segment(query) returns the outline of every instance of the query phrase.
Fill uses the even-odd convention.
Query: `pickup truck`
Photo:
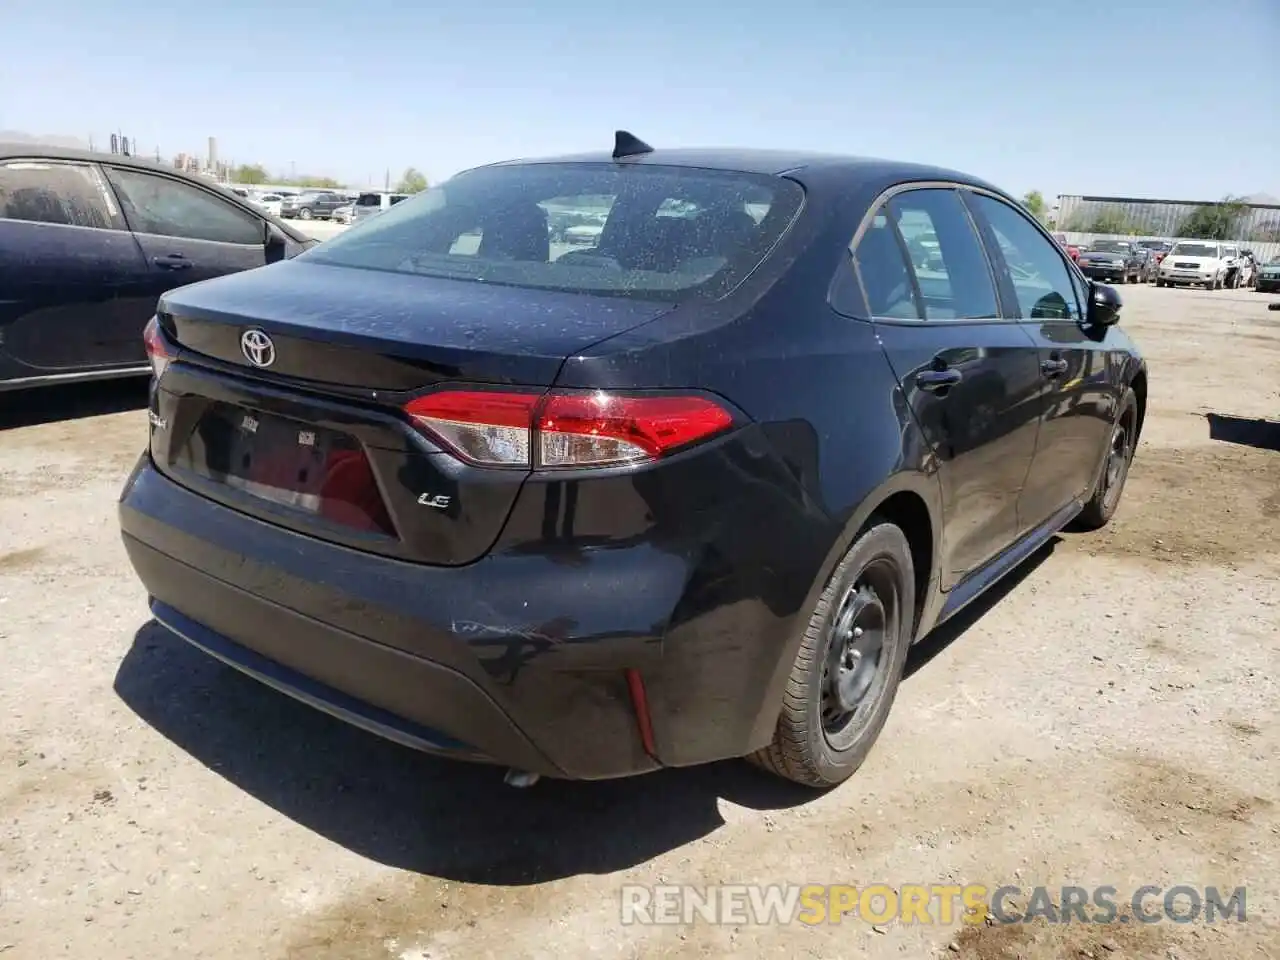
[[[1132,282],[1144,282],[1151,268],[1147,253],[1134,242],[1121,240],[1096,240],[1079,253],[1077,261],[1083,272],[1092,279],[1121,283]]]
[[[303,220],[320,219],[331,219],[334,211],[352,202],[344,196],[331,191],[308,191],[294,197],[288,197],[282,202],[280,216],[285,219],[299,218]]]

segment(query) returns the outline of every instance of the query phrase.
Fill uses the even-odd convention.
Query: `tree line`
[[[233,182],[245,185],[259,185],[269,183],[281,186],[321,189],[341,189],[345,186],[333,178],[307,175],[296,177],[272,177],[261,164],[243,164],[232,169],[230,175]],[[415,168],[409,167],[404,172],[394,188],[394,192],[411,194],[426,190],[429,184],[427,178]]]

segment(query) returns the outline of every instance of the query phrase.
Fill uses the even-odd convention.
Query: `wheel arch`
[[[1139,368],[1130,379],[1129,386],[1134,392],[1137,406],[1137,413],[1134,434],[1135,443],[1141,438],[1147,407],[1147,373],[1145,368]]]
[[[810,615],[833,572],[859,536],[877,521],[889,521],[902,529],[910,547],[915,571],[916,599],[911,640],[915,640],[936,581],[942,549],[943,514],[940,484],[936,474],[918,470],[904,470],[892,475],[865,497],[850,511],[839,536],[833,544],[816,575],[802,606],[794,618],[794,627],[773,668],[754,727],[752,741],[754,747],[762,747],[771,740],[781,711],[785,686],[803,639]]]

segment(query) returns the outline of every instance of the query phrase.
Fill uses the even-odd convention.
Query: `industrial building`
[[[1058,229],[1078,233],[1111,233],[1116,232],[1098,227],[1118,221],[1126,226],[1124,232],[1132,235],[1156,237],[1176,237],[1182,234],[1181,226],[1198,207],[1210,205],[1215,201],[1188,201],[1116,197],[1063,195],[1058,198],[1057,219]],[[1248,208],[1238,225],[1237,239],[1261,242],[1280,242],[1280,199],[1263,194],[1238,199]]]

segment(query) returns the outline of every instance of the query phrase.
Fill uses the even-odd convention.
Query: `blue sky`
[[[1193,0],[947,3],[912,0],[794,0],[787,2],[553,0],[432,5],[403,0],[315,0],[311,3],[228,0],[204,6],[123,0],[8,0],[0,5],[0,129],[104,139],[119,127],[146,152],[204,151],[208,135],[216,135],[223,158],[380,185],[385,170],[416,166],[436,181],[468,166],[505,158],[610,147],[614,128],[623,127],[658,146],[724,145],[797,147],[933,162],[982,176],[1010,190],[1213,199],[1227,193],[1280,192],[1280,2],[1274,0]]]

